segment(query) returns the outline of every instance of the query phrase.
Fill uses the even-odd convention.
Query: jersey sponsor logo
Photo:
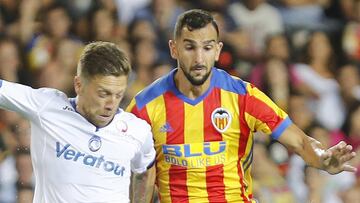
[[[162,145],[162,151],[164,155],[164,161],[172,165],[176,165],[185,167],[190,168],[200,168],[222,164],[226,162],[226,153],[227,145],[225,141],[220,141],[216,142],[193,143],[189,144],[169,145]]]
[[[61,109],[68,111],[75,112],[75,111],[72,107],[68,106],[66,106]]]
[[[89,154],[87,154],[71,149],[71,144],[66,144],[62,146],[61,146],[60,142],[56,142],[56,157],[60,159],[63,159],[69,161],[73,161],[91,167],[104,170],[104,171],[113,173],[118,176],[123,176],[125,171],[125,167],[111,161],[106,160],[104,156],[102,155],[98,156],[94,156]]]
[[[93,152],[95,152],[99,150],[101,148],[102,142],[100,137],[96,135],[93,135],[90,139],[88,145],[89,149]]]
[[[169,123],[167,121],[162,127],[161,125],[160,132],[172,132],[173,130]]]
[[[232,119],[231,115],[227,109],[223,108],[217,108],[212,112],[211,117],[212,123],[216,130],[221,133],[225,132],[230,125]]]

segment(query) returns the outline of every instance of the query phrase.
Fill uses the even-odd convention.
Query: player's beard
[[[206,72],[205,76],[204,74],[200,79],[197,79],[190,74],[190,70],[188,73],[183,67],[185,66],[182,64],[180,64],[180,69],[181,67],[182,71],[189,82],[194,86],[200,86],[204,84],[207,80],[209,77],[211,73],[211,71]],[[206,69],[208,68],[204,66],[200,66],[200,67],[204,67]],[[194,66],[191,68],[195,68],[198,66]]]

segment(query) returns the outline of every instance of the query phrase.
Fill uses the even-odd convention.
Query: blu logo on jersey
[[[99,156],[99,157],[77,151],[70,149],[71,144],[67,144],[62,147],[61,146],[60,142],[56,142],[56,157],[58,158],[62,158],[65,160],[72,161],[83,164],[91,167],[98,168],[102,169],[107,172],[113,172],[115,175],[122,176],[124,175],[125,167],[111,161],[107,161],[103,155]]]
[[[168,164],[180,166],[190,168],[200,168],[222,164],[224,164],[227,160],[227,155],[226,151],[227,147],[227,143],[224,141],[214,141],[210,142],[199,143],[167,145],[162,145],[162,150],[164,157],[163,161]]]
[[[210,156],[224,152],[226,148],[226,141],[222,141],[218,143],[219,145],[217,150],[212,151],[211,146],[211,142],[207,142],[203,143],[201,147],[197,146],[194,144],[172,145],[164,145],[162,146],[164,155],[165,154],[172,155],[178,157],[192,157],[206,155]]]

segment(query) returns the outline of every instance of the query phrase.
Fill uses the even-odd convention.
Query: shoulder
[[[135,98],[136,104],[138,108],[139,109],[143,108],[145,105],[173,88],[172,81],[173,83],[173,77],[175,73],[175,69],[168,74],[158,79],[151,84],[136,95]]]
[[[125,131],[134,138],[143,143],[145,142],[147,136],[151,135],[151,128],[149,124],[144,120],[135,116],[134,114],[121,110],[121,112],[119,116],[119,119],[124,122],[125,126],[124,131]]]
[[[58,97],[67,98],[67,95],[63,92],[59,90],[52,88],[38,88],[40,89],[35,89],[35,91],[39,92],[46,95],[53,95]]]
[[[217,68],[214,68],[213,71],[213,81],[214,87],[222,89],[226,91],[227,91],[238,94],[245,94],[247,93],[247,89],[250,84],[251,83],[246,82],[239,78],[231,75],[225,71]]]
[[[150,127],[146,121],[140,118],[139,118],[132,113],[130,112],[128,112],[121,110],[121,112],[123,119],[127,121],[133,125],[134,126],[145,127],[149,127],[150,129]]]
[[[63,92],[59,90],[51,88],[39,88],[34,90],[34,93],[36,97],[43,97],[45,101],[46,100],[48,101],[52,100],[63,101],[68,102],[68,96]]]

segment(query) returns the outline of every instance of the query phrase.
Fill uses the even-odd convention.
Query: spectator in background
[[[280,33],[276,33],[278,34],[268,35],[266,38],[264,46],[264,52],[263,56],[258,62],[251,70],[249,77],[249,81],[256,85],[259,89],[263,89],[264,84],[263,77],[266,71],[265,64],[267,60],[272,59],[277,59],[282,61],[286,64],[289,74],[289,79],[291,83],[296,84],[297,80],[296,76],[294,74],[293,66],[290,47],[288,40],[285,35],[286,34]]]
[[[319,31],[313,33],[308,40],[308,44],[305,48],[304,64],[295,66],[294,72],[301,85],[300,92],[306,95],[310,98],[311,108],[315,113],[316,120],[323,126],[329,130],[338,129],[342,124],[345,117],[345,108],[341,99],[339,85],[335,77],[336,59],[332,46],[326,33]]]
[[[132,22],[129,26],[128,31],[128,37],[129,41],[133,44],[136,44],[137,41],[142,40],[147,40],[155,42],[158,40],[157,37],[157,33],[154,27],[148,19],[142,18],[140,18],[133,21]]]
[[[39,71],[50,62],[55,54],[56,47],[63,39],[67,39],[72,41],[75,43],[82,43],[70,33],[70,28],[72,21],[67,11],[65,6],[60,3],[53,3],[49,7],[43,8],[36,6],[36,8],[40,9],[44,9],[42,17],[43,22],[41,31],[37,33],[34,29],[33,32],[28,34],[28,37],[24,38],[31,40],[26,42],[31,42],[26,45],[27,49],[27,54],[29,62],[29,67],[34,71]]]
[[[245,77],[248,73],[245,67],[241,66],[241,61],[237,58],[238,54],[235,47],[237,43],[241,44],[238,31],[234,29],[235,25],[231,18],[225,13],[220,11],[226,10],[227,5],[223,5],[219,8],[212,12],[212,13],[217,22],[219,27],[224,32],[220,36],[220,40],[224,41],[223,42],[223,46],[221,54],[220,52],[219,60],[215,63],[216,67],[220,68],[235,76],[241,76]],[[218,4],[214,4],[213,7],[214,7]],[[219,0],[223,3],[224,1]]]
[[[360,1],[356,0],[349,0],[345,1],[340,1],[345,5],[346,3],[347,12],[350,16],[347,17],[347,21],[345,21],[344,30],[342,38],[342,47],[341,47],[345,54],[346,58],[346,59],[356,61],[359,65],[360,61],[360,34],[358,30],[360,29]]]
[[[277,164],[269,157],[269,153],[266,148],[264,144],[260,143],[256,143],[254,146],[254,160],[253,164],[254,190],[254,195],[260,203],[294,203],[295,201],[293,194],[288,185],[284,177],[279,169]]]
[[[347,63],[339,68],[337,71],[337,80],[339,83],[340,87],[340,91],[343,103],[344,103],[347,110],[348,111],[350,107],[355,106],[353,105],[359,101],[360,101],[360,73],[358,65],[354,63]]]
[[[153,78],[152,80],[154,81],[167,74],[172,70],[172,65],[168,63],[164,62],[162,62],[155,64],[153,67]]]
[[[130,81],[129,80],[130,86],[126,93],[125,99],[127,100],[127,103],[141,90],[150,84],[153,80],[152,73],[153,75],[153,67],[157,61],[158,53],[155,46],[154,42],[149,40],[143,39],[145,40],[139,40],[134,46],[134,57],[133,62],[134,72]]]
[[[20,81],[20,77],[19,73],[23,70],[22,63],[21,64],[20,50],[18,49],[18,45],[15,41],[10,38],[4,38],[0,40],[0,77],[5,78],[10,81],[16,82]]]
[[[331,135],[331,144],[335,143],[340,140],[343,140],[347,142],[347,143],[351,143],[355,151],[360,151],[360,101],[357,101],[350,107],[345,121],[343,127],[338,130],[334,130]]]
[[[126,36],[121,36],[120,24],[118,23],[116,15],[109,10],[108,10],[104,8],[101,8],[95,11],[94,12],[91,21],[90,29],[91,35],[91,40],[94,41],[100,41],[98,40],[104,41],[115,42]]]
[[[81,52],[83,48],[83,45],[79,43],[75,43],[74,41],[67,39],[62,39],[56,46],[54,51],[54,55],[48,63],[43,67],[41,71],[39,71],[38,78],[35,84],[36,87],[49,87],[58,89],[70,96],[75,96],[75,93],[73,89],[73,75],[75,75],[77,67],[77,62],[79,59]]]
[[[279,107],[287,111],[288,109],[288,105],[290,94],[292,90],[288,67],[282,60],[274,58],[267,60],[265,67],[265,72],[262,79],[264,81],[263,92],[269,96],[273,101],[279,105]]]
[[[11,203],[11,195],[13,192],[16,185],[16,192],[17,190],[18,203],[26,203],[32,201],[33,190],[32,167],[30,156],[30,147],[29,126],[27,121],[23,118],[12,112],[5,112],[1,110],[0,129],[0,136],[6,147],[6,157],[4,157],[4,165],[1,165],[0,184],[0,201],[8,201]],[[28,83],[30,78],[27,75],[21,59],[19,46],[17,42],[11,38],[3,37],[5,38],[0,39],[0,77],[13,82],[17,82]],[[14,170],[10,164],[12,163],[16,164],[17,173],[8,172],[5,170]]]
[[[17,203],[27,203],[32,201],[34,193],[35,180],[33,176],[33,171],[32,164],[30,156],[30,125],[29,121],[21,117],[17,122],[12,124],[13,129],[12,130],[16,137],[17,143],[17,147],[15,152],[16,164],[16,168],[18,173],[18,177],[16,185],[18,190]]]
[[[268,95],[286,111],[288,107],[289,97],[292,92],[294,88],[298,86],[298,80],[294,72],[294,67],[297,65],[292,63],[289,43],[285,35],[281,33],[277,33],[279,34],[269,35],[266,40],[264,54],[262,60],[260,61],[253,67],[249,76],[249,81],[261,90],[268,94]],[[276,74],[272,71],[276,71],[279,73]]]
[[[330,2],[329,0],[320,1],[316,0],[280,0],[279,10],[283,20],[286,30],[290,32],[302,30],[321,30],[330,32],[336,30],[338,25],[326,17],[324,10],[329,6]]]
[[[265,41],[268,35],[271,35],[276,33],[280,33],[284,31],[284,29],[281,16],[277,9],[268,3],[264,0],[245,0],[243,1],[237,1],[231,4],[229,8],[228,12],[234,21],[237,27],[243,34],[247,39],[248,43],[246,47],[241,48],[244,59],[253,62],[260,59],[263,55],[264,51],[264,47]]]
[[[115,0],[118,16],[118,21],[127,26],[133,21],[135,14],[137,11],[147,6],[151,1],[152,0],[130,0],[132,1],[124,0]]]
[[[358,172],[356,174],[356,181],[351,187],[347,189],[343,192],[342,191],[341,197],[343,201],[343,203],[351,203],[360,202],[360,192],[359,194],[360,188],[360,164],[358,167]]]
[[[20,1],[12,1],[6,0],[0,2],[0,31],[3,35],[12,36],[12,37],[17,36],[19,30],[18,29],[18,20],[20,15],[20,11],[19,10]]]
[[[150,20],[151,24],[155,31],[157,38],[157,48],[160,53],[168,53],[168,48],[167,42],[171,37],[172,32],[176,21],[177,16],[183,11],[182,7],[178,5],[176,0],[153,0],[145,7],[139,10],[135,13],[134,20],[143,19]]]

